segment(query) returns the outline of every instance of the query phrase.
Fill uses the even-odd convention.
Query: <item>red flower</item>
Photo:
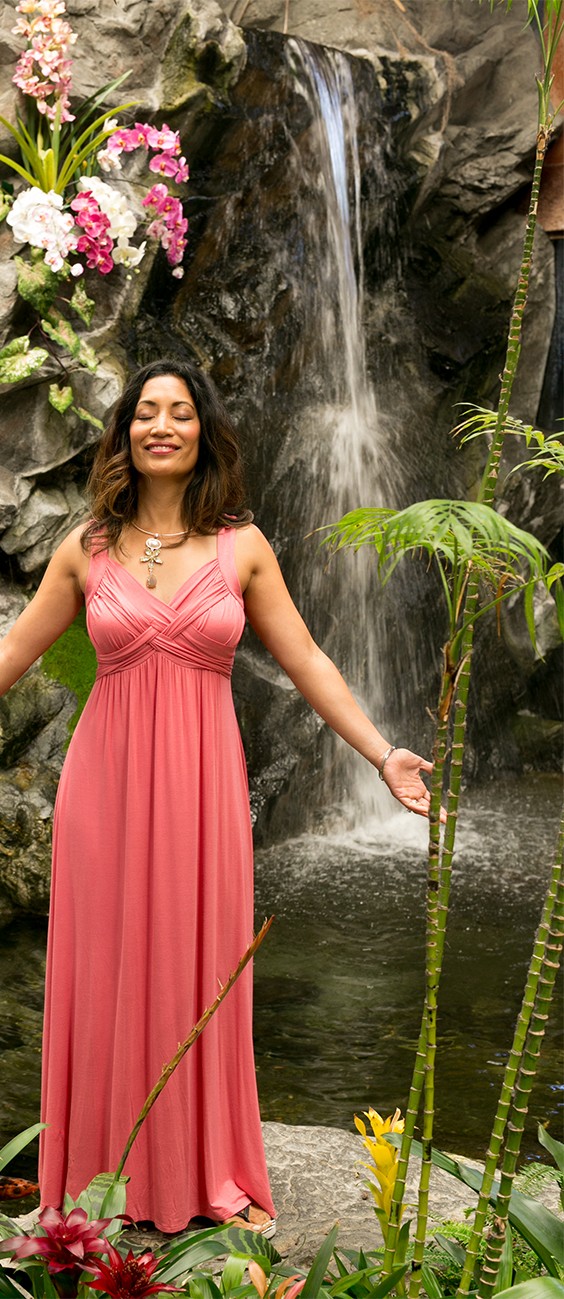
[[[125,1299],[129,1296],[135,1296],[139,1299],[149,1295],[165,1292],[181,1293],[177,1287],[168,1286],[161,1283],[151,1284],[151,1279],[160,1261],[149,1251],[135,1258],[131,1250],[124,1260],[115,1247],[109,1245],[107,1250],[110,1260],[110,1265],[97,1260],[96,1265],[90,1265],[88,1269],[93,1275],[93,1279],[89,1279],[88,1284],[91,1289],[99,1290],[111,1299]]]
[[[110,1218],[89,1221],[86,1212],[81,1208],[73,1208],[66,1217],[52,1207],[47,1207],[40,1213],[38,1222],[43,1234],[18,1236],[0,1241],[1,1252],[10,1251],[17,1260],[37,1255],[45,1260],[48,1271],[53,1274],[70,1269],[83,1269],[86,1261],[90,1261],[94,1255],[108,1252],[109,1242],[98,1233],[110,1224]]]

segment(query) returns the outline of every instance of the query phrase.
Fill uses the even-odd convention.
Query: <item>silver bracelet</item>
[[[388,759],[395,750],[396,752],[396,745],[391,745],[385,752],[382,759],[379,769],[379,777],[383,782],[384,778],[384,771],[385,765]]]

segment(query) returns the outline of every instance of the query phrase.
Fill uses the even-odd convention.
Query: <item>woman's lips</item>
[[[152,444],[145,448],[150,454],[157,455],[170,454],[174,453],[178,449],[174,446],[169,444]]]

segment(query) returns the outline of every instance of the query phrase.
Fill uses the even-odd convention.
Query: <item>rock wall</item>
[[[102,358],[97,374],[75,376],[80,402],[103,420],[129,367],[162,353],[186,352],[211,370],[238,419],[245,448],[253,509],[278,551],[293,590],[303,588],[304,557],[309,570],[322,562],[302,535],[327,517],[303,518],[312,470],[306,442],[292,437],[323,378],[313,367],[312,297],[317,267],[308,264],[296,212],[297,158],[315,149],[308,109],[288,73],[287,35],[336,46],[348,52],[359,113],[367,359],[386,449],[405,466],[395,505],[428,496],[473,494],[482,458],[477,444],[461,453],[449,435],[456,401],[494,402],[520,249],[534,141],[536,41],[516,4],[510,15],[464,0],[393,4],[266,0],[157,0],[149,6],[134,0],[69,0],[66,9],[79,38],[75,51],[75,91],[81,97],[129,67],[137,118],[153,115],[180,130],[193,175],[185,207],[192,227],[184,281],[174,282],[160,259],[145,259],[140,275],[121,278],[118,292],[89,276],[97,311],[87,337]],[[35,587],[55,545],[84,513],[84,482],[97,434],[91,425],[46,406],[46,386],[59,372],[48,364],[33,380],[0,391],[0,601],[6,626]],[[0,706],[0,920],[20,907],[44,911],[48,868],[48,826],[72,698],[35,668]],[[546,659],[541,665],[528,650],[518,607],[505,611],[503,640],[489,624],[479,639],[469,758],[477,771],[554,761],[543,724],[557,729],[558,667],[550,607],[544,614]],[[298,797],[321,761],[316,721],[250,638],[236,667],[235,690],[248,752],[257,835],[261,841],[303,828],[314,801]],[[415,574],[388,611],[390,661],[386,718],[395,733],[425,738],[429,728],[425,708],[433,702],[441,626],[429,622],[429,586]],[[514,413],[536,420],[555,318],[553,245],[540,229]],[[531,477],[508,480],[502,508],[556,551],[561,536],[557,485]],[[0,231],[0,286],[4,291],[0,340],[22,330],[10,231]],[[18,51],[10,0],[0,17],[0,60],[6,86]],[[331,643],[330,579],[326,596],[311,612],[315,635]],[[416,633],[418,666],[405,630],[406,618]],[[0,104],[9,117],[16,104],[9,89]]]

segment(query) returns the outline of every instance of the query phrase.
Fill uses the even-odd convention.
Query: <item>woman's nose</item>
[[[168,431],[168,412],[164,409],[157,411],[153,421],[153,427],[156,433],[164,433]]]

